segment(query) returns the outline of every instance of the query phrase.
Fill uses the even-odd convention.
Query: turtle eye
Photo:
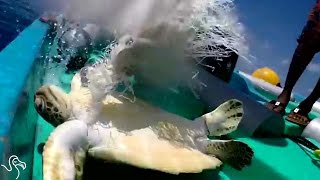
[[[43,110],[43,105],[41,104],[39,104],[38,107],[39,110]]]
[[[129,46],[133,44],[133,42],[134,42],[132,37],[130,37],[125,43],[125,45]]]
[[[126,66],[125,68],[124,66],[124,71],[127,76],[129,76],[133,75],[133,67],[131,66]]]
[[[38,112],[43,112],[44,108],[43,110],[44,106],[43,108],[43,103],[42,99],[38,98],[37,97],[35,94],[34,100],[35,98],[34,102],[36,109]]]
[[[42,103],[37,103],[36,106],[37,111],[41,113],[44,111],[44,108]]]

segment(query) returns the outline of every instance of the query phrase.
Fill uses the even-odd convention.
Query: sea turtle
[[[246,144],[240,141],[232,140],[213,140],[207,136],[221,136],[236,130],[243,115],[243,107],[241,101],[234,99],[228,100],[211,112],[192,120],[187,119],[159,108],[139,99],[134,102],[122,97],[116,92],[107,95],[102,102],[102,109],[96,111],[89,88],[82,85],[80,74],[76,73],[72,80],[70,93],[68,94],[58,87],[53,85],[44,85],[35,92],[35,107],[38,113],[47,121],[52,124],[55,128],[46,141],[43,152],[43,180],[61,179],[66,180],[81,179],[83,172],[83,166],[86,154],[95,158],[111,162],[118,162],[131,165],[145,169],[150,169],[172,174],[187,173],[199,173],[207,169],[214,169],[226,163],[239,170],[251,164],[253,153],[252,149]],[[93,112],[97,112],[92,119]]]

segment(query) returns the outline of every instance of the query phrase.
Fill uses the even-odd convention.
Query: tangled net
[[[159,80],[160,78],[167,79],[181,80],[186,82],[191,80],[197,73],[190,63],[190,59],[200,63],[203,58],[210,57],[215,57],[216,60],[229,56],[229,52],[235,52],[242,57],[246,56],[248,48],[245,41],[243,26],[238,20],[234,10],[233,0],[176,0],[174,6],[167,0],[158,1],[166,11],[160,13],[156,11],[148,16],[138,28],[127,33],[118,33],[118,40],[110,44],[105,51],[100,62],[92,70],[89,79],[89,87],[97,97],[101,98],[107,93],[111,92],[116,83],[124,82],[128,90],[134,94],[129,78],[133,75],[127,71],[133,66],[139,66],[139,64],[145,68],[139,68],[139,73],[145,74],[145,78],[151,81]],[[125,41],[120,42],[124,35],[129,36]],[[156,69],[165,69],[165,71],[160,71]],[[162,57],[159,55],[167,55]]]
[[[221,53],[220,48],[216,45],[222,45],[226,47],[232,51],[234,51],[243,55],[247,54],[247,49],[243,35],[244,34],[242,25],[238,21],[233,11],[234,6],[232,0],[215,0],[211,1],[207,1],[205,7],[200,8],[200,12],[196,14],[193,18],[193,22],[198,22],[197,24],[193,23],[193,27],[196,33],[196,38],[193,40],[192,45],[191,53],[199,57],[207,56],[211,56],[220,57]],[[212,46],[214,50],[208,50],[207,46]],[[202,19],[200,23],[198,19]]]

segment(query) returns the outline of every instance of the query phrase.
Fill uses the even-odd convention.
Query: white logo
[[[5,166],[1,164],[1,166],[5,168],[8,172],[11,172],[13,168],[12,169],[12,165],[14,166],[17,171],[17,175],[16,179],[18,179],[20,175],[20,171],[18,167],[16,166],[19,166],[23,169],[21,170],[25,170],[26,166],[26,163],[19,160],[19,158],[15,155],[11,155],[13,156],[10,156],[8,161],[9,167],[8,169],[6,166]]]

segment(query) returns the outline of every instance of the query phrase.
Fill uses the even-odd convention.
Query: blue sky
[[[256,68],[266,66],[272,68],[280,75],[282,85],[284,84],[289,65],[295,48],[297,44],[296,40],[301,32],[303,27],[306,22],[308,15],[316,0],[283,0],[279,1],[263,0],[235,0],[236,8],[238,12],[240,21],[243,23],[246,29],[246,34],[250,49],[250,53],[256,58],[252,60],[254,65],[250,65],[241,59],[238,60],[237,68],[251,74]],[[297,83],[295,87],[294,91],[306,96],[308,95],[315,85],[320,75],[320,52],[314,58],[312,62]]]

